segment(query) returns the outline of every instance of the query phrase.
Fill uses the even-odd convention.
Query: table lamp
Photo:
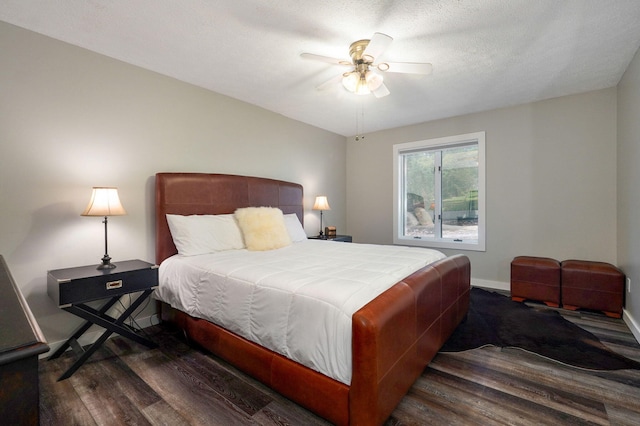
[[[319,236],[323,238],[323,230],[322,225],[323,211],[326,210],[331,210],[331,209],[326,196],[317,196],[314,205],[312,209],[315,210],[320,210],[320,229]]]
[[[104,236],[105,253],[102,259],[102,263],[96,268],[100,270],[105,269],[112,269],[117,266],[111,263],[111,258],[108,254],[107,239],[107,232],[108,216],[118,216],[127,214],[119,199],[117,188],[113,187],[93,187],[92,195],[89,203],[87,207],[81,215],[84,216],[104,216]]]

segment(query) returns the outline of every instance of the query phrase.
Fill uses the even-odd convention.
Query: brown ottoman
[[[516,301],[533,300],[543,302],[549,306],[555,307],[559,307],[560,303],[560,281],[561,277],[560,268],[560,262],[551,258],[524,256],[514,257],[511,263],[511,298]]]
[[[611,264],[599,262],[576,260],[566,260],[561,263],[562,275],[562,303],[564,308],[572,310],[580,308],[602,311],[608,316],[618,318],[622,315],[625,276],[623,272]]]

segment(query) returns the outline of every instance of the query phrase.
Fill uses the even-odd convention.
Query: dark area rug
[[[470,306],[467,318],[454,332],[440,351],[445,352],[458,352],[490,345],[501,347],[512,347],[522,349],[571,366],[592,370],[640,369],[640,363],[615,353],[605,346],[596,336],[565,319],[556,311],[551,309],[540,310],[532,308],[523,303],[515,302],[506,296],[477,288],[471,288]]]

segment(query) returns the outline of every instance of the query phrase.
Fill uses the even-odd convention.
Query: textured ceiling
[[[346,136],[615,86],[640,45],[640,1],[636,0],[355,0],[51,0],[1,0],[0,20],[277,112],[285,116]],[[393,62],[432,62],[434,73],[428,76],[385,74],[385,83],[391,92],[388,97],[359,96],[346,92],[338,82],[328,90],[318,91],[314,87],[343,72],[343,68],[300,58],[303,51],[347,60],[350,42],[369,37],[377,31],[395,38],[381,59]]]

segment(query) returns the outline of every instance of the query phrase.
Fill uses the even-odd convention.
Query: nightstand
[[[158,347],[155,343],[138,334],[124,322],[151,294],[158,285],[158,266],[139,260],[116,262],[116,268],[99,270],[94,265],[48,271],[47,288],[49,297],[55,301],[60,308],[86,320],[61,347],[56,350],[48,359],[56,359],[70,347],[80,355],[76,361],[57,381],[63,380],[71,376],[106,340],[114,332],[150,348]],[[117,319],[105,314],[123,295],[137,292],[142,292]],[[104,333],[85,351],[77,341],[94,323],[105,329]],[[91,307],[85,303],[104,299],[108,299],[98,310]]]
[[[324,236],[316,236],[308,237],[308,239],[313,239],[330,241],[343,242],[352,242],[352,236],[348,235],[336,235],[332,237],[327,237],[323,235]]]

